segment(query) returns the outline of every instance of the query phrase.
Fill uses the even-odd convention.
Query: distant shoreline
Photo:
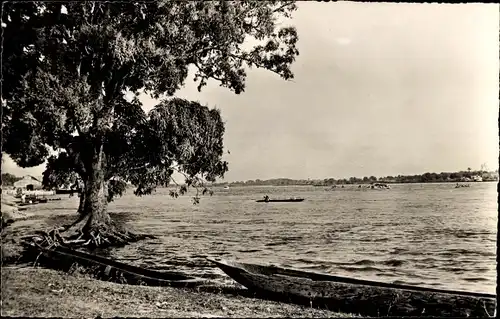
[[[498,171],[475,171],[469,170],[468,171],[433,173],[428,173],[416,175],[404,175],[380,177],[378,178],[374,176],[360,178],[356,177],[337,179],[332,178],[318,179],[310,179],[306,180],[302,179],[278,178],[263,180],[259,179],[253,180],[230,182],[221,182],[212,184],[212,186],[289,186],[293,185],[300,186],[305,186],[309,185],[316,186],[351,185],[357,185],[378,183],[393,184],[437,183],[449,183],[492,182],[497,182],[499,179]]]
[[[232,187],[242,187],[265,186],[269,187],[290,186],[301,186],[322,187],[329,187],[334,185],[324,185],[302,184],[288,184],[284,185],[268,184],[245,184],[223,183],[217,183],[210,186],[217,187],[229,186]],[[422,184],[453,184],[460,183],[458,184],[469,183],[496,183],[499,181],[479,181],[460,182],[462,181],[454,182],[422,182],[385,182],[381,181],[373,182],[374,183],[388,184],[395,185]],[[345,185],[343,186],[351,186],[366,185],[370,185],[373,183],[356,183],[352,184],[333,184],[339,186]]]

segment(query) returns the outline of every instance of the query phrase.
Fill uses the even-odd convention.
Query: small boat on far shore
[[[80,190],[76,189],[57,189],[56,191],[55,189],[55,194],[61,195],[74,194],[79,194],[80,192]]]
[[[372,183],[370,187],[371,189],[375,189],[386,190],[391,189],[391,188],[388,184],[382,183]]]
[[[446,290],[415,286],[371,281],[278,267],[211,259],[207,258],[230,277],[250,290],[267,299],[324,307],[332,311],[346,312],[360,314],[366,316],[415,316],[422,317],[426,316],[449,317],[491,317],[496,315],[496,295],[492,294]]]
[[[43,203],[47,203],[50,201],[60,201],[61,199],[60,197],[56,198],[52,198],[44,196],[38,196],[32,195],[24,196],[22,194],[21,198],[21,202],[17,205],[22,206],[26,206],[39,204]]]

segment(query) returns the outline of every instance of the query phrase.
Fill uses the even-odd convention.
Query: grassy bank
[[[352,315],[340,314],[325,310],[321,310],[224,293],[205,292],[201,291],[166,287],[152,287],[123,285],[101,281],[41,268],[37,269],[28,267],[23,268],[10,266],[2,268],[2,296],[1,315],[23,317],[27,316],[46,317],[95,317],[99,315],[103,317],[253,317],[314,317],[318,318],[337,317],[353,317]]]

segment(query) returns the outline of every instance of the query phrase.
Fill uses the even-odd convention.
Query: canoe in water
[[[103,280],[128,284],[156,286],[191,287],[206,282],[199,278],[186,276],[178,272],[173,272],[159,271],[131,265],[116,261],[111,259],[61,246],[57,246],[54,248],[44,248],[33,243],[24,242],[23,244],[27,249],[27,251],[38,255],[37,262],[53,268],[68,270],[75,264],[91,269],[96,278]]]
[[[496,308],[496,295],[483,293],[444,290],[415,286],[386,283],[343,277],[271,266],[267,266],[218,260],[208,258],[230,277],[250,290],[270,299],[303,304],[319,307],[325,307],[330,310],[372,316],[424,316],[483,317],[493,316]]]
[[[278,199],[260,200],[255,201],[257,202],[289,202],[301,202],[305,200],[302,198],[298,198],[296,199]]]

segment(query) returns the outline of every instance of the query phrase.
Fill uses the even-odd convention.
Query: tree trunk
[[[84,209],[85,199],[85,185],[84,187],[79,189],[79,204],[78,211],[77,211],[80,216],[83,216],[85,211]]]
[[[108,193],[106,177],[106,159],[102,144],[87,151],[93,152],[86,167],[86,171],[83,189],[80,196],[80,205],[78,209],[80,216],[77,221],[64,230],[60,235],[64,243],[77,243],[92,247],[98,247],[114,245],[122,245],[127,243],[145,238],[154,238],[153,236],[141,235],[137,235],[129,232],[116,226],[111,219],[107,211],[107,207],[108,203],[107,198]]]
[[[102,145],[97,147],[97,149],[92,158],[92,163],[89,168],[87,179],[82,193],[83,209],[84,216],[88,216],[88,221],[83,232],[95,230],[106,231],[111,227],[111,219],[107,211],[107,185],[105,179],[105,156]]]

